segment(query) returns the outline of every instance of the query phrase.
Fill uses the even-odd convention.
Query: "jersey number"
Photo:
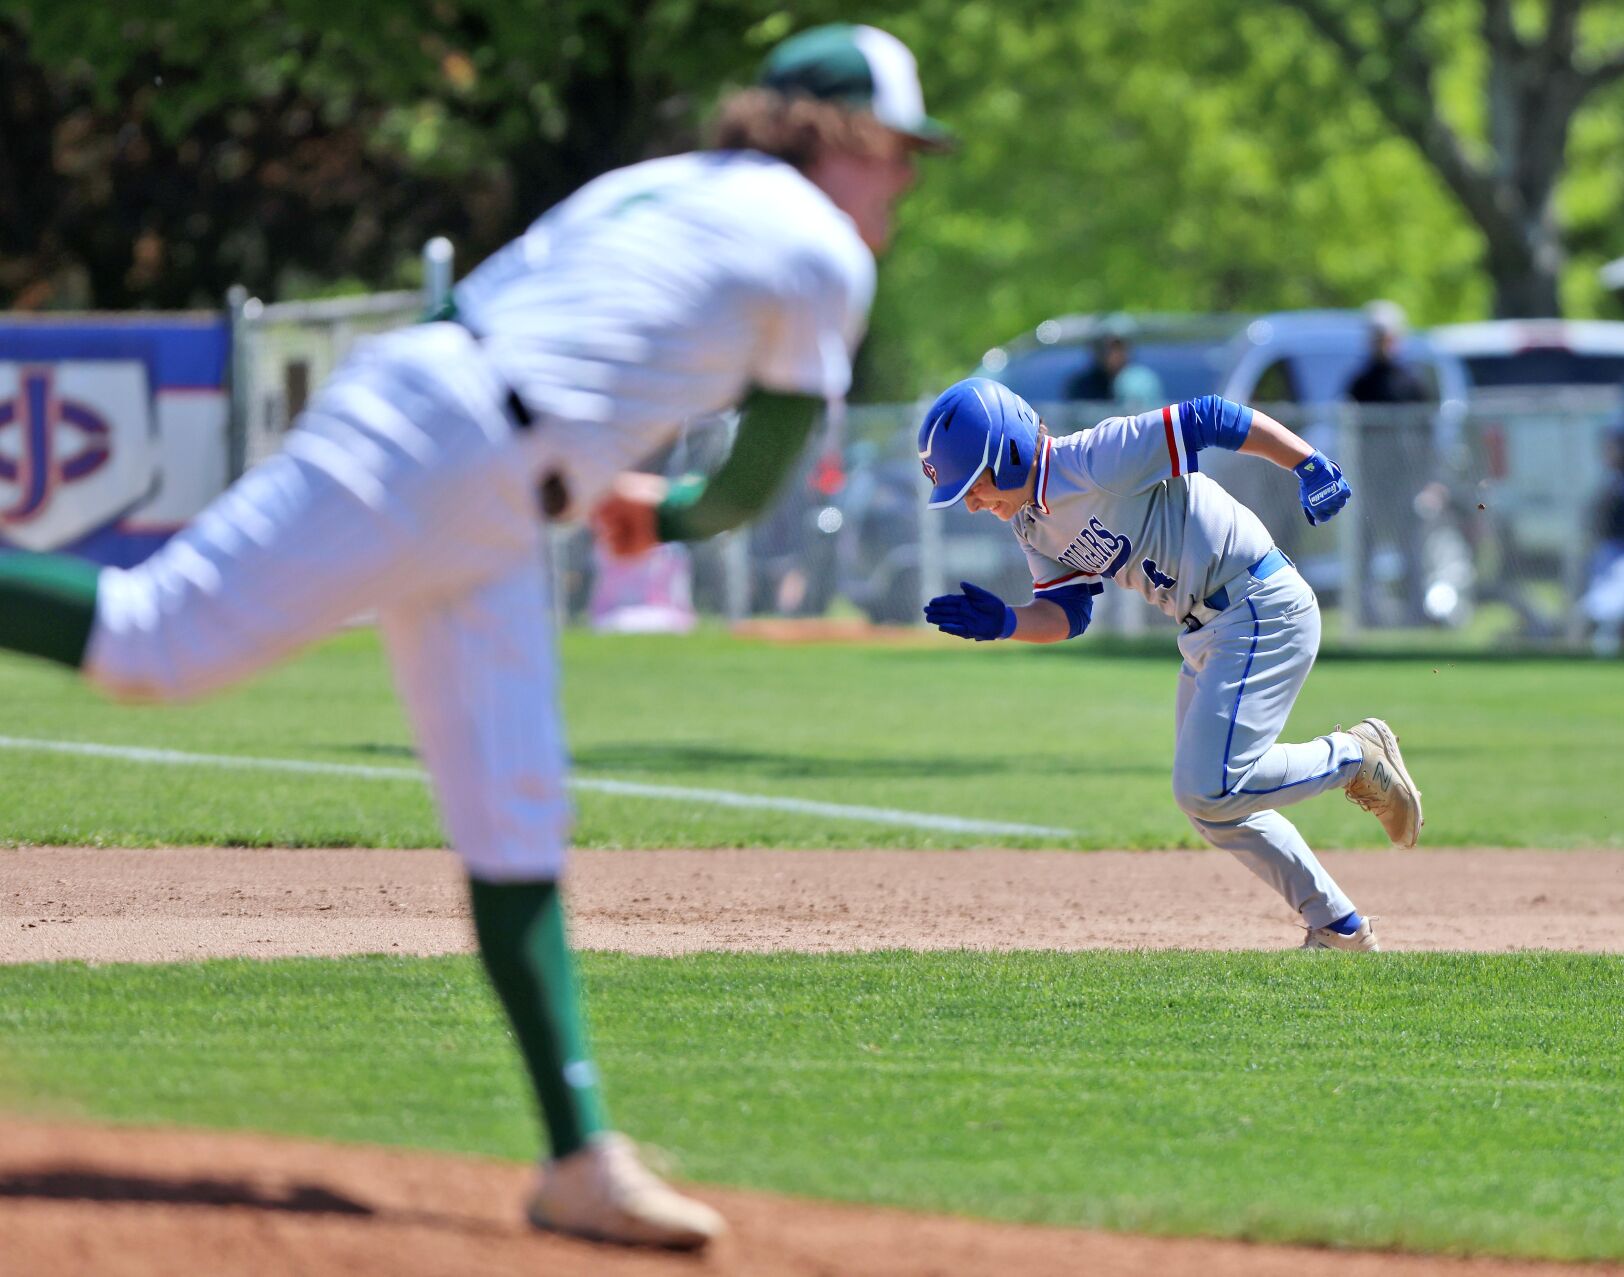
[[[1161,572],[1153,560],[1147,558],[1142,561],[1142,567],[1147,577],[1159,589],[1168,589],[1175,585],[1176,579]]]

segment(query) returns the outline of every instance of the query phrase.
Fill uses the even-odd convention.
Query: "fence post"
[[[262,303],[251,295],[243,284],[233,284],[226,293],[229,360],[228,425],[227,455],[228,463],[227,483],[233,482],[245,471],[247,462],[247,443],[252,385],[249,328],[262,311]]]
[[[1361,553],[1366,539],[1362,522],[1367,517],[1355,503],[1354,517],[1337,520],[1337,548],[1341,566],[1342,598],[1342,634],[1344,638],[1357,637],[1364,627],[1365,556]],[[1360,491],[1362,480],[1362,420],[1356,406],[1342,405],[1340,413],[1340,463],[1349,484],[1356,494]]]
[[[424,307],[425,314],[432,316],[438,314],[450,298],[454,271],[454,248],[449,240],[441,235],[427,240],[422,251]]]
[[[1575,500],[1565,505],[1568,527],[1561,552],[1563,637],[1572,645],[1581,647],[1585,638],[1586,620],[1579,607],[1579,601],[1586,591],[1586,570],[1591,548],[1591,532],[1588,525],[1593,498],[1585,500]],[[1589,423],[1570,422],[1566,446],[1569,455],[1584,460],[1584,472],[1595,473],[1601,465],[1592,470],[1591,459],[1600,459],[1604,454]]]
[[[723,534],[721,556],[724,575],[724,604],[729,622],[740,622],[750,615],[750,539],[748,526]]]
[[[561,635],[569,623],[569,611],[565,575],[566,562],[563,530],[550,520],[543,523],[543,541],[542,552],[552,604],[551,609],[555,633]]]

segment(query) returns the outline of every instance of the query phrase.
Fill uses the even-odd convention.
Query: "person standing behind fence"
[[[455,321],[430,322],[365,342],[311,401],[281,451],[252,470],[146,562],[126,572],[50,555],[0,557],[0,646],[59,661],[114,696],[172,701],[232,684],[373,608],[451,839],[465,865],[479,950],[516,1035],[551,1142],[528,1213],[535,1226],[614,1242],[697,1248],[723,1229],[717,1213],[662,1184],[608,1127],[578,1005],[559,889],[571,823],[542,544],[542,515],[589,511],[621,472],[670,443],[684,420],[745,401],[733,453],[710,482],[695,477],[653,500],[619,499],[670,540],[707,536],[759,513],[825,405],[846,394],[894,204],[913,182],[915,152],[944,146],[944,130],[926,117],[913,56],[897,39],[870,27],[817,27],[785,42],[769,57],[758,86],[730,97],[720,108],[717,151],[654,160],[604,175],[562,202],[457,287]]]
[[[1145,364],[1134,361],[1128,341],[1121,333],[1112,331],[1093,343],[1093,361],[1086,370],[1072,378],[1066,389],[1068,399],[1104,404],[1108,403],[1130,412],[1141,411],[1160,402],[1163,397],[1162,383],[1156,372]]]
[[[1597,655],[1616,656],[1624,649],[1624,421],[1620,421],[1609,436],[1606,445],[1608,466],[1603,487],[1595,503],[1592,522],[1594,543],[1585,592],[1579,602],[1580,611],[1592,627],[1592,648]]]
[[[1404,405],[1422,405],[1433,399],[1420,377],[1399,361],[1397,352],[1407,330],[1403,310],[1391,302],[1372,302],[1367,308],[1371,351],[1369,359],[1347,386],[1346,397],[1369,412],[1359,412],[1356,427],[1361,433],[1357,454],[1365,507],[1356,523],[1366,586],[1365,614],[1378,621],[1416,625],[1425,622],[1423,546],[1416,497],[1431,479],[1434,466],[1431,414]],[[1398,559],[1399,604],[1396,614],[1373,586],[1378,575],[1374,562],[1383,546],[1390,547]]]

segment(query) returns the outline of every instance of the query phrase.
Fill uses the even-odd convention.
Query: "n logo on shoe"
[[[1373,778],[1384,793],[1391,787],[1391,775],[1382,762],[1378,762],[1373,773]]]

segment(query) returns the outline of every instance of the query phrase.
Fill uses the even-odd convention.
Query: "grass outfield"
[[[1393,955],[1367,962],[1331,954],[880,954],[838,957],[705,955],[673,961],[587,954],[584,972],[617,1122],[674,1155],[686,1177],[834,1198],[1070,1225],[1330,1244],[1567,1258],[1624,1258],[1624,1078],[1616,1033],[1624,1007],[1624,959],[1567,955]],[[527,1158],[535,1139],[519,1073],[472,959],[370,959],[132,967],[0,967],[0,1075],[13,1105],[57,1104],[102,1119],[223,1126]]]
[[[565,640],[565,706],[579,775],[1054,826],[1077,831],[1070,839],[947,833],[804,814],[582,793],[577,841],[583,846],[1010,846],[1159,847],[1199,845],[1170,800],[1169,779],[1176,656],[1112,655],[1083,643],[1057,650],[971,645],[780,647],[707,633],[685,639],[568,635]],[[1395,724],[1427,800],[1427,845],[1624,846],[1616,789],[1618,760],[1624,756],[1624,663],[1476,660],[1465,657],[1328,660],[1314,673],[1288,730],[1301,739],[1378,712]],[[8,795],[0,841],[52,844],[438,845],[442,840],[425,793],[416,782],[149,765],[0,748],[0,789]],[[393,767],[415,765],[374,635],[346,634],[245,689],[192,706],[127,708],[107,705],[55,669],[10,657],[0,660],[0,735]],[[1385,845],[1376,823],[1333,794],[1292,809],[1307,837],[1324,847]]]

